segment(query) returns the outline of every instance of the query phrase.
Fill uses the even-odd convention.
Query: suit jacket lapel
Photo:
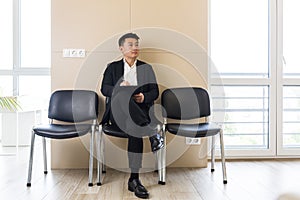
[[[122,81],[124,79],[122,78],[124,74],[124,63],[122,58],[119,62],[118,60],[118,64],[116,68],[116,73],[115,75],[117,80],[115,81]],[[120,80],[121,78],[122,80]]]
[[[138,59],[136,64],[137,70],[137,81],[138,85],[144,85],[142,84],[144,80],[143,66],[139,66],[141,65],[141,61],[140,63]]]

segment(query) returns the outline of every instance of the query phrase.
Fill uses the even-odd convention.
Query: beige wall
[[[157,80],[160,85],[160,91],[167,87],[172,87],[189,85],[207,87],[207,62],[206,53],[208,36],[207,35],[207,0],[151,0],[62,0],[52,0],[52,90],[67,88],[91,89],[99,91],[99,87],[106,64],[120,57],[116,40],[124,33],[131,31],[136,32],[141,38],[141,52],[140,59],[152,64],[157,76]],[[89,136],[79,139],[72,139],[67,142],[63,141],[52,141],[51,150],[51,158],[52,168],[86,168],[88,164],[88,150]],[[201,145],[188,147],[185,143],[183,138],[173,136],[168,134],[167,157],[168,166],[206,166],[206,141],[202,140]],[[108,166],[123,168],[127,167],[126,140],[106,137],[106,153]],[[84,48],[87,54],[85,58],[62,58],[62,51],[66,48]],[[149,142],[145,138],[144,168],[153,167],[153,155],[149,150]],[[103,98],[99,92],[102,107],[103,109]]]

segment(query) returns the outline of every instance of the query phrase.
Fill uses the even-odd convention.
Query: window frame
[[[282,122],[281,123],[277,123],[277,142],[278,140],[277,147],[277,154],[278,156],[289,157],[300,157],[300,148],[283,148],[283,87],[286,86],[300,86],[299,82],[300,78],[290,77],[292,78],[286,77],[284,77],[283,70],[284,61],[283,58],[283,4],[283,0],[277,0],[277,6],[278,4],[277,11],[278,18],[277,27],[277,34],[278,32],[277,39],[278,46],[277,51],[277,75],[278,79],[277,84],[278,91],[277,94],[277,98],[278,122]]]
[[[20,14],[21,10],[20,5],[20,0],[13,0],[13,64],[12,69],[10,69],[0,70],[0,75],[11,76],[13,77],[13,95],[18,97],[19,93],[19,76],[27,75],[36,76],[49,76],[51,75],[50,71],[50,67],[48,68],[42,67],[44,68],[21,68],[20,63],[21,57],[21,47],[20,49],[21,42],[20,37],[21,39],[21,31],[20,27],[21,23]]]
[[[269,77],[261,77],[255,78],[249,77],[243,78],[231,78],[233,77],[225,78],[212,78],[210,70],[214,67],[212,62],[210,63],[208,73],[208,80],[209,90],[211,86],[222,85],[227,86],[225,85],[248,86],[260,86],[262,85],[269,86],[269,149],[244,149],[243,148],[237,149],[226,149],[226,156],[229,158],[256,158],[273,157],[277,155],[278,144],[276,144],[278,137],[276,133],[278,128],[276,124],[278,113],[278,99],[276,98],[278,94],[277,88],[278,80],[277,82],[278,73],[277,69],[278,57],[277,47],[278,43],[277,28],[278,30],[277,21],[277,0],[269,0],[269,10],[268,8],[269,16],[269,26],[268,41],[269,61],[268,65],[269,69]],[[210,0],[208,5],[209,9],[209,38],[208,51],[209,57],[211,54],[211,40],[210,36],[211,30],[211,3]],[[211,148],[210,144],[208,148]]]

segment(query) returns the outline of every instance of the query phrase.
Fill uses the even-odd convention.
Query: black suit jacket
[[[151,65],[137,59],[136,65],[137,69],[137,81],[140,92],[144,94],[144,102],[140,104],[141,108],[145,109],[149,109],[154,102],[158,98],[159,92],[158,87],[155,75]],[[112,95],[115,87],[120,85],[123,80],[124,68],[124,63],[122,58],[121,60],[110,63],[105,70],[103,80],[102,79],[101,92],[102,94],[107,97],[106,108],[101,123],[103,124],[108,122],[111,118],[110,105],[111,105],[110,98]]]

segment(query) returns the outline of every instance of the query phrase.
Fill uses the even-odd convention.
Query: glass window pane
[[[214,121],[223,124],[224,133],[224,137],[226,148],[236,148],[243,149],[251,147],[252,148],[263,148],[265,149],[269,147],[269,86],[229,86],[212,86],[211,91],[213,112],[212,113],[212,121]],[[224,94],[220,93],[222,87],[223,87]],[[219,117],[223,115],[223,118]]]
[[[3,69],[12,69],[13,67],[13,15],[12,13],[13,9],[13,5],[11,0],[1,0],[0,3],[0,25],[1,29],[0,42],[0,53],[1,57],[0,62],[0,70]]]
[[[265,148],[266,145],[258,145],[261,144],[263,140],[264,142],[266,139],[267,138],[263,136],[265,135],[259,134],[261,135],[229,135],[224,138],[225,141],[226,139],[226,144],[227,148],[236,149],[240,149],[241,146],[245,149],[261,148]],[[240,145],[237,145],[238,144]]]
[[[282,132],[283,142],[283,146],[284,148],[295,147],[300,147],[300,86],[284,86],[283,89],[283,127]]]
[[[268,16],[268,0],[250,0],[246,1],[236,0],[211,0],[211,48],[211,57],[221,77],[268,77],[268,45],[269,41],[268,36],[269,27]]]
[[[50,68],[51,51],[50,46],[51,42],[51,28],[50,18],[51,16],[50,11],[50,7],[51,0],[28,0],[24,1],[21,1],[21,67],[30,68]]]
[[[50,80],[50,76],[20,76],[19,81],[19,92],[21,105],[23,110],[33,110],[44,109],[48,107],[49,100],[51,89]]]
[[[284,76],[287,77],[295,76],[300,77],[300,63],[299,56],[300,36],[299,38],[300,32],[300,28],[297,24],[299,23],[300,13],[299,11],[300,7],[300,1],[298,0],[287,0],[283,1],[283,48],[284,64],[283,68]]]
[[[13,96],[13,77],[11,76],[0,76],[0,96]]]

